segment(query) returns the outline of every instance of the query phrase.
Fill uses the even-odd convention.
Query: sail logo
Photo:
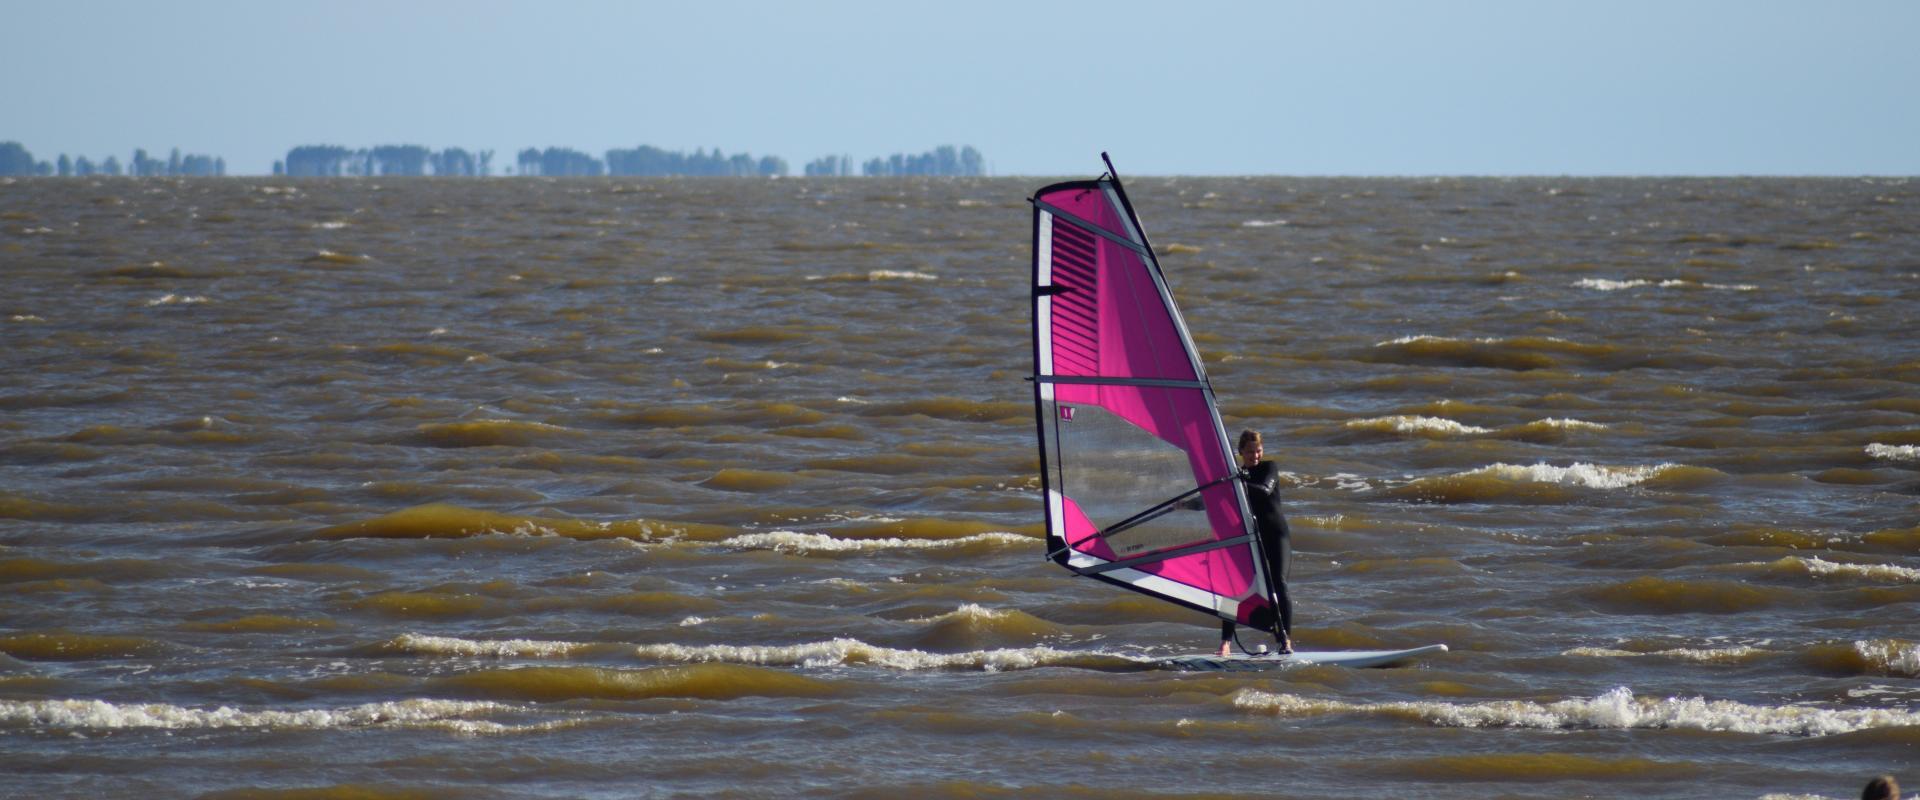
[[[1059,411],[1060,417],[1063,422],[1072,422],[1074,415],[1074,406],[1059,406]]]

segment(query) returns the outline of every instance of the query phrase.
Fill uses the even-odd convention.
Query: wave
[[[858,553],[891,550],[912,550],[959,549],[973,551],[983,551],[1014,547],[1031,547],[1034,540],[1026,535],[1004,532],[984,533],[945,539],[867,538],[841,538],[824,534],[775,531],[734,536],[719,543],[725,546],[743,549],[771,550],[794,554],[831,553]]]
[[[35,632],[0,637],[0,653],[19,659],[35,661],[85,661],[138,658],[162,653],[167,648],[161,641],[133,636],[82,634],[58,632]]]
[[[179,305],[196,305],[209,303],[209,299],[204,296],[186,296],[169,293],[145,302],[145,305],[149,307]]]
[[[1609,648],[1579,647],[1564,651],[1562,655],[1576,657],[1612,658],[1654,657],[1709,664],[1737,664],[1746,663],[1771,655],[1772,651],[1744,645],[1724,648],[1675,648],[1646,651],[1634,651]]]
[[[1753,562],[1741,565],[1747,567],[1762,567],[1775,571],[1804,574],[1819,577],[1849,578],[1876,581],[1920,583],[1920,569],[1887,564],[1865,564],[1830,562],[1817,557],[1788,556],[1772,562]]]
[[[1920,678],[1920,642],[1895,639],[1880,639],[1817,646],[1808,650],[1807,660],[1820,667],[1848,674],[1870,674]]]
[[[1231,696],[1235,707],[1293,718],[1338,715],[1382,716],[1447,727],[1564,730],[1691,730],[1805,737],[1829,736],[1862,730],[1920,725],[1920,712],[1882,709],[1831,709],[1805,705],[1766,706],[1696,697],[1638,697],[1624,686],[1592,698],[1574,698],[1548,703],[1515,700],[1462,703],[1424,701],[1353,703],[1243,688]]]
[[[406,633],[375,646],[372,650],[377,653],[437,656],[551,658],[563,658],[593,646],[585,643],[520,639],[504,640],[473,640],[450,637]]]
[[[416,429],[414,441],[432,447],[454,448],[495,446],[524,447],[582,435],[579,431],[551,424],[516,420],[488,419],[453,423],[423,424]]]
[[[1447,436],[1491,433],[1492,429],[1469,425],[1442,418],[1407,415],[1390,416],[1347,421],[1343,426],[1350,429],[1422,436]]]
[[[1373,351],[1360,356],[1362,361],[1411,365],[1495,368],[1522,371],[1562,367],[1566,358],[1590,361],[1618,355],[1619,348],[1609,345],[1582,344],[1555,337],[1480,338],[1472,339],[1426,335],[1414,335],[1377,343]]]
[[[488,669],[434,679],[431,684],[437,689],[490,697],[538,701],[559,701],[577,699],[632,700],[659,698],[689,698],[713,700],[731,700],[746,697],[819,697],[840,694],[844,688],[834,683],[781,671],[731,664],[701,664],[633,670],[592,667],[537,667]]]
[[[1589,278],[1577,281],[1571,286],[1578,288],[1606,291],[1615,291],[1652,286],[1660,288],[1678,288],[1719,290],[1748,292],[1759,290],[1758,286],[1750,284],[1724,284],[1706,283],[1685,279],[1665,279],[1656,281],[1645,279],[1618,280]]]
[[[323,730],[370,728],[438,729],[463,734],[496,734],[550,730],[580,723],[578,718],[529,724],[504,723],[484,719],[492,715],[523,714],[528,710],[498,703],[431,699],[409,699],[342,707],[289,710],[267,709],[247,710],[230,707],[196,708],[161,703],[115,704],[104,700],[0,700],[0,726],[62,731],[103,731],[145,729],[185,730],[210,729]]]
[[[311,535],[316,539],[376,538],[455,538],[495,534],[561,537],[584,540],[611,539],[615,538],[639,541],[673,541],[683,539],[715,541],[736,532],[725,526],[640,519],[601,522],[513,515],[484,511],[446,504],[432,503],[405,509],[371,519],[327,527]]]
[[[1284,226],[1290,224],[1288,220],[1284,219],[1275,219],[1271,220],[1247,220],[1240,223],[1240,227],[1259,228],[1265,227]]]
[[[1565,502],[1578,496],[1567,489],[1609,491],[1645,485],[1656,488],[1687,488],[1720,479],[1725,475],[1713,469],[1669,463],[1634,466],[1611,466],[1577,463],[1563,467],[1544,463],[1525,465],[1498,463],[1482,468],[1455,474],[1417,479],[1409,483],[1384,491],[1388,497],[1425,502],[1454,503],[1485,502]]]
[[[1892,445],[1877,443],[1872,443],[1865,446],[1865,453],[1872,458],[1896,461],[1913,462],[1920,462],[1920,445]]]
[[[794,645],[760,646],[707,645],[697,646],[667,644],[638,646],[635,653],[646,659],[683,662],[723,662],[773,666],[796,666],[814,668],[841,666],[871,666],[900,671],[927,671],[931,670],[1001,672],[1061,666],[1114,671],[1144,669],[1148,664],[1139,659],[1110,654],[1067,651],[1048,647],[993,649],[954,653],[942,653],[877,646],[849,638],[838,638],[826,641]]]
[[[1584,595],[1602,606],[1618,612],[1631,614],[1738,613],[1768,607],[1787,601],[1793,595],[1791,591],[1774,587],[1757,586],[1736,581],[1673,580],[1644,575],[1622,583],[1582,591]]]
[[[862,273],[840,273],[829,275],[808,275],[805,280],[816,282],[851,283],[875,283],[891,281],[903,281],[916,282],[935,281],[939,279],[937,275],[918,271],[877,269]]]

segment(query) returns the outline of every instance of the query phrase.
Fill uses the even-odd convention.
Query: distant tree
[[[853,163],[850,156],[844,155],[836,156],[830,155],[816,159],[805,166],[804,175],[825,177],[846,176],[853,174]]]
[[[375,175],[424,176],[432,154],[427,148],[417,145],[383,145],[371,149],[368,153],[368,174]]]
[[[181,174],[182,164],[182,160],[180,151],[178,147],[172,148],[170,157],[167,163],[166,175],[172,176]]]
[[[109,176],[118,176],[122,175],[122,166],[115,156],[109,155],[100,166],[100,173]]]
[[[285,163],[281,160],[274,160],[272,168],[272,174],[275,176],[283,176],[285,173]]]
[[[216,157],[214,163],[215,176],[225,176],[227,173],[226,163],[223,157]]]
[[[284,166],[286,175],[292,177],[336,177],[346,174],[348,160],[353,155],[352,151],[338,145],[308,145],[295,147],[288,152]]]
[[[540,174],[539,170],[541,153],[538,149],[529,147],[518,152],[517,157],[518,173],[523,176],[536,175]]]
[[[78,156],[74,162],[74,172],[76,176],[91,176],[97,173],[96,167],[92,161],[84,156]]]
[[[0,142],[0,175],[32,175],[35,161],[30,153],[20,143],[13,141]]]
[[[53,175],[53,165],[46,161],[38,161],[34,167],[34,175],[44,177]]]
[[[478,176],[485,177],[491,175],[491,163],[494,153],[492,150],[481,150],[478,156]]]
[[[938,147],[931,151],[915,155],[903,154],[894,154],[884,159],[878,158],[872,159],[863,164],[862,173],[871,176],[905,176],[909,175],[968,176],[984,175],[984,159],[979,152],[970,146],[958,149],[950,145]]]
[[[56,164],[56,172],[59,177],[68,177],[73,175],[73,163],[67,154],[62,153],[58,157]]]

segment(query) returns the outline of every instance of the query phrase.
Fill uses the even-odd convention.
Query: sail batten
[[[1272,628],[1272,600],[1233,456],[1203,365],[1148,242],[1117,177],[1050,185],[1034,195],[1034,292],[1035,403],[1050,558],[1077,573],[1258,628]]]

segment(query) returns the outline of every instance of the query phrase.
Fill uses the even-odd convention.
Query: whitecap
[[[183,296],[170,293],[148,301],[144,304],[149,307],[172,305],[186,305],[203,304],[208,302],[208,298],[204,296]]]
[[[389,641],[388,646],[392,649],[421,655],[487,657],[524,657],[539,658],[562,657],[589,646],[583,643],[521,639],[497,640],[475,640],[408,633]]]
[[[1836,709],[1797,704],[1773,706],[1691,697],[1637,697],[1625,686],[1592,698],[1574,698],[1548,703],[1518,700],[1463,703],[1428,701],[1354,703],[1244,688],[1231,696],[1235,707],[1290,717],[1354,714],[1409,718],[1444,727],[1591,730],[1676,729],[1812,737],[1848,733],[1861,730],[1920,725],[1920,712],[1884,709]]]
[[[1595,489],[1617,489],[1637,485],[1655,477],[1666,470],[1681,466],[1670,463],[1646,466],[1617,467],[1578,463],[1563,467],[1542,463],[1523,466],[1503,463],[1495,464],[1461,474],[1462,477],[1491,476],[1511,481],[1550,483],[1582,486]]]
[[[916,539],[894,538],[848,539],[821,534],[775,531],[737,536],[724,540],[720,545],[742,549],[759,549],[798,554],[818,552],[832,552],[839,553],[907,549],[929,550],[962,547],[977,544],[995,544],[1013,546],[1029,546],[1035,540],[1015,533],[984,533],[949,539]]]
[[[1147,659],[1114,654],[1067,651],[1045,646],[950,653],[934,653],[920,650],[883,647],[844,637],[825,641],[792,645],[690,645],[662,644],[636,646],[635,651],[639,657],[652,660],[692,663],[715,662],[817,668],[861,664],[905,671],[971,669],[992,672],[1030,669],[1061,664],[1084,664],[1090,659],[1109,659],[1123,663],[1146,663]]]
[[[1564,651],[1562,655],[1573,657],[1629,658],[1634,657],[1662,657],[1699,663],[1719,663],[1740,662],[1770,652],[1754,647],[1745,645],[1725,648],[1676,648],[1646,652],[1629,651],[1609,648],[1579,647]]]
[[[429,699],[410,699],[331,708],[245,710],[228,706],[197,708],[160,703],[118,704],[100,700],[59,700],[0,701],[0,725],[67,730],[101,731],[143,729],[189,730],[214,729],[331,730],[361,728],[434,728],[469,734],[489,734],[545,730],[576,723],[571,720],[517,726],[475,718],[501,713],[524,713],[528,710],[494,702]]]
[[[915,271],[881,270],[872,270],[867,273],[868,281],[899,280],[928,281],[937,280],[938,275]]]
[[[1879,443],[1870,443],[1865,448],[1865,452],[1869,457],[1897,461],[1920,461],[1920,445],[1891,445]]]
[[[1289,225],[1289,221],[1284,219],[1274,219],[1272,220],[1246,220],[1239,224],[1243,227],[1254,228],[1281,226]]]
[[[1469,425],[1448,419],[1422,416],[1396,415],[1391,416],[1349,421],[1345,423],[1345,427],[1352,428],[1390,427],[1395,433],[1414,434],[1426,432],[1458,435],[1490,433],[1491,429]]]

